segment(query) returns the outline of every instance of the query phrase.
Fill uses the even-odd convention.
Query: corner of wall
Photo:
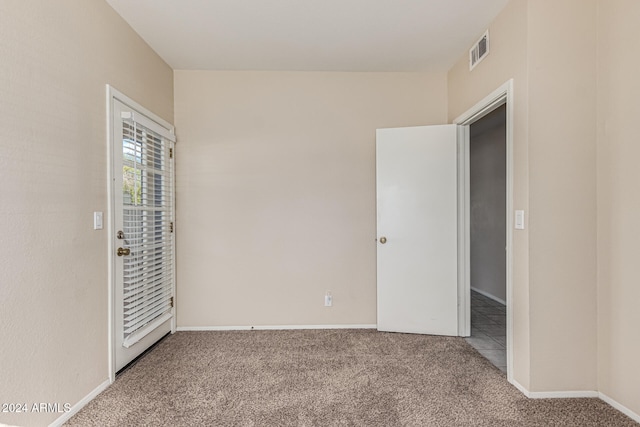
[[[513,168],[514,172],[513,185],[513,200],[514,208],[528,211],[529,205],[528,94],[527,51],[528,0],[511,0],[489,26],[492,47],[489,56],[470,72],[465,52],[447,74],[448,100],[448,119],[453,120],[471,108],[507,81],[513,79]],[[530,383],[530,322],[529,279],[529,227],[513,234],[513,345],[513,381],[529,389]]]

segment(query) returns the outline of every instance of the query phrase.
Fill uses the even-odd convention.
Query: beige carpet
[[[638,426],[633,421],[597,399],[529,400],[507,382],[503,374],[460,338],[383,333],[370,330],[311,330],[299,331],[181,332],[168,337],[119,377],[113,385],[103,392],[67,423],[74,426],[442,426]]]

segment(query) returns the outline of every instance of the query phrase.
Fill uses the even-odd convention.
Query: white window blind
[[[123,282],[123,320],[124,346],[128,348],[172,316],[172,288],[174,277],[173,250],[173,219],[172,164],[169,153],[170,141],[134,119],[133,114],[123,118],[123,220],[124,244],[130,251],[130,255],[124,257]]]

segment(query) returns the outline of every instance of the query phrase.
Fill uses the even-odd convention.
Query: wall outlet
[[[331,307],[332,305],[332,296],[330,291],[327,291],[327,292],[325,296],[324,303],[325,307]]]

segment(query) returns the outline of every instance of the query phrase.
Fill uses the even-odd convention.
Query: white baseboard
[[[530,392],[523,386],[514,380],[511,383],[528,398],[536,399],[545,398],[598,398],[635,421],[640,423],[640,415],[616,401],[610,397],[600,392],[592,391],[574,391],[552,392]]]
[[[110,381],[106,380],[87,395],[76,404],[72,406],[70,410],[62,415],[49,425],[49,427],[57,427],[61,426],[77,413],[93,399],[110,385]]]
[[[583,391],[577,390],[579,391],[565,391],[543,392],[529,392],[529,398],[534,399],[551,399],[574,398],[599,398],[599,392],[587,390]]]
[[[485,291],[478,289],[474,287],[471,287],[470,289],[482,295],[499,303],[506,306],[506,301],[503,300],[493,295],[492,295]]]
[[[521,392],[527,397],[533,399],[544,399],[567,398],[598,398],[600,394],[596,391],[592,391],[588,390],[584,391],[563,391],[541,392],[533,392],[528,390],[523,386],[516,381],[514,379],[511,383]]]
[[[640,414],[636,413],[603,393],[599,393],[599,398],[611,406],[624,414],[635,421],[640,423]]]
[[[237,331],[246,330],[293,330],[316,329],[377,329],[377,324],[348,324],[346,325],[270,325],[248,326],[178,326],[176,331],[232,331],[239,330]]]
[[[513,379],[509,382],[518,389],[521,393],[527,397],[529,397],[529,391],[523,386],[515,380],[514,381]]]

